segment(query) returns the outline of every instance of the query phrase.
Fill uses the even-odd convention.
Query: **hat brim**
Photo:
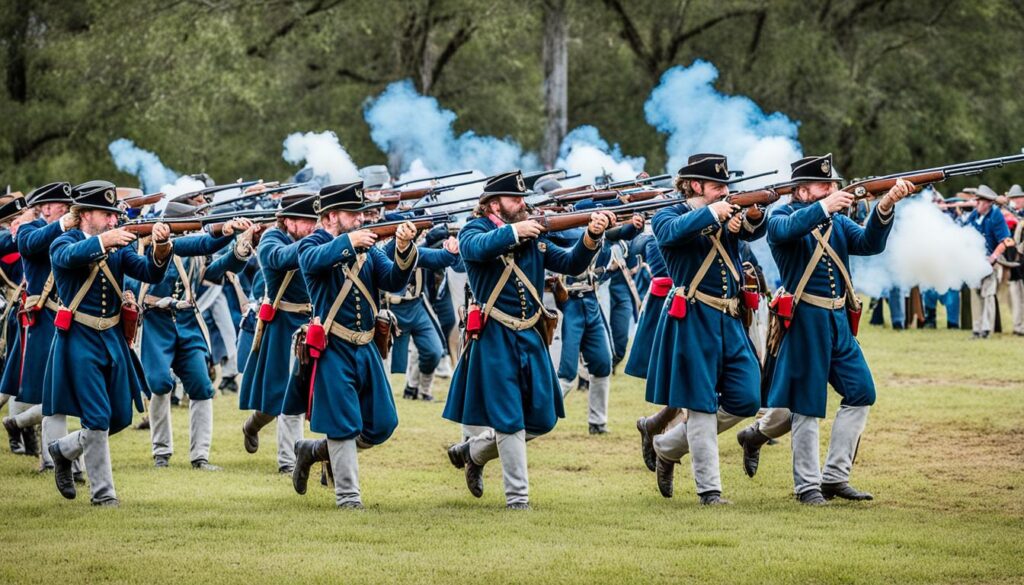
[[[63,203],[69,205],[73,205],[74,203],[72,199],[63,197],[53,197],[45,196],[38,199],[35,199],[27,203],[29,206],[33,206],[40,205],[48,203]]]
[[[480,202],[483,202],[491,198],[500,196],[523,197],[530,196],[536,194],[532,191],[528,191],[524,192],[488,192],[482,193],[479,199]]]
[[[97,210],[115,213],[121,215],[127,215],[123,209],[116,207],[96,205],[74,203],[71,208],[80,211]]]
[[[788,182],[793,184],[800,183],[819,183],[824,182],[828,183],[833,182],[839,183],[845,181],[844,177],[838,176],[834,177],[826,178],[804,177],[792,179]]]
[[[321,216],[328,211],[345,211],[355,213],[363,212],[380,208],[385,205],[381,202],[369,202],[359,207],[353,208],[345,208],[346,203],[340,203],[331,205],[321,208],[319,212]]]
[[[680,179],[689,180],[693,180],[714,182],[724,184],[728,184],[731,182],[728,180],[724,180],[720,177],[714,177],[702,175],[692,174],[688,174],[684,175],[677,175],[676,178]]]
[[[315,214],[310,214],[295,212],[280,211],[275,214],[275,217],[280,218],[310,219],[319,219],[319,216]]]

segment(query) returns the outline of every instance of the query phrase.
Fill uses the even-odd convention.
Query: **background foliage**
[[[643,101],[666,69],[703,57],[720,68],[719,90],[750,96],[767,111],[780,111],[801,122],[800,140],[807,152],[835,151],[837,164],[849,178],[1019,151],[1024,141],[1019,82],[1024,71],[1024,0],[524,0],[498,3],[484,0],[141,0],[9,0],[0,5],[0,181],[22,191],[51,180],[107,177],[130,184],[134,179],[116,172],[106,148],[110,141],[123,136],[160,155],[166,165],[180,172],[208,171],[221,181],[237,177],[283,178],[295,170],[281,159],[281,142],[289,132],[335,130],[359,165],[386,162],[372,142],[362,115],[363,103],[393,81],[410,77],[418,88],[458,114],[457,130],[512,137],[531,150],[541,151],[545,125],[542,52],[544,11],[564,10],[569,21],[568,129],[591,123],[627,154],[647,157],[649,170],[660,171],[665,163],[664,140],[643,118]],[[985,180],[1000,185],[1020,181],[1004,170]]]

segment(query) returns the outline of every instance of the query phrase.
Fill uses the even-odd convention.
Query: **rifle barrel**
[[[465,170],[437,176],[410,180],[393,184],[392,189],[419,182],[431,181],[454,177],[467,175],[472,173],[472,170]]]

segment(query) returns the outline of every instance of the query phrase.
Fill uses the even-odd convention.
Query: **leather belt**
[[[693,296],[696,300],[710,307],[727,314],[732,317],[739,317],[739,305],[740,301],[739,297],[725,298],[715,297],[702,292],[698,290]]]
[[[494,318],[498,322],[508,328],[517,331],[522,331],[534,327],[539,320],[542,312],[538,310],[533,316],[525,319],[513,317],[503,312],[496,308],[492,308],[489,316]]]
[[[800,300],[802,303],[806,303],[816,307],[822,308],[828,310],[835,310],[844,308],[846,305],[846,297],[834,298],[819,296],[804,292],[804,293]]]
[[[297,303],[284,301],[280,301],[278,305],[278,309],[285,312],[290,313],[310,314],[312,310],[311,303]]]
[[[121,317],[120,313],[110,317],[98,317],[86,314],[76,310],[73,316],[74,321],[97,331],[103,331],[111,328],[120,323]]]
[[[23,306],[29,308],[35,307],[39,300],[39,295],[26,296]],[[48,297],[42,306],[55,312],[61,307],[54,299]]]
[[[366,345],[372,341],[374,337],[374,330],[364,331],[356,331],[343,326],[336,321],[333,321],[330,327],[330,333],[349,343],[356,345]]]

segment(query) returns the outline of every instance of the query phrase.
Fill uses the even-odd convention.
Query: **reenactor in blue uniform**
[[[436,249],[425,245],[419,246],[417,270],[406,289],[402,293],[385,295],[385,305],[395,316],[404,342],[395,344],[390,373],[406,373],[407,382],[403,394],[404,399],[433,401],[434,397],[431,388],[435,372],[445,352],[446,340],[441,337],[440,326],[425,297],[426,281],[434,277],[435,271],[443,271],[448,267],[456,265],[459,261],[458,241],[452,236],[445,240],[442,248]],[[415,363],[409,363],[408,352],[410,339],[415,346],[417,359]],[[394,243],[390,242],[383,248],[390,259],[394,257]]]
[[[613,371],[625,357],[629,341],[630,327],[633,321],[637,320],[642,301],[641,293],[636,281],[636,277],[641,268],[629,255],[630,245],[633,239],[642,233],[644,228],[644,220],[642,215],[636,215],[632,222],[619,227],[607,235],[607,246],[611,254],[606,273],[609,299],[608,316],[608,324],[611,336],[613,354],[612,363]]]
[[[147,389],[142,365],[128,344],[121,320],[124,278],[128,276],[147,283],[160,283],[170,262],[172,249],[167,225],[158,222],[152,229],[152,245],[147,256],[140,256],[130,245],[136,237],[128,231],[114,227],[122,210],[117,207],[115,185],[105,181],[90,181],[72,188],[72,212],[79,217],[79,229],[69,229],[52,243],[50,253],[55,285],[62,303],[55,317],[56,332],[44,380],[43,415],[48,416],[59,414],[81,418],[82,428],[47,446],[55,467],[55,480],[58,491],[67,499],[77,496],[72,474],[72,461],[83,455],[93,505],[118,505],[113,481],[108,436],[131,424],[133,403],[141,411],[141,396]]]
[[[876,255],[883,251],[893,223],[895,203],[912,193],[915,186],[901,179],[877,204],[862,227],[842,213],[856,201],[850,193],[836,190],[841,179],[833,168],[831,155],[806,157],[792,163],[792,180],[798,183],[791,203],[779,206],[768,220],[768,241],[786,292],[773,300],[780,315],[789,321],[775,324],[785,334],[769,353],[770,371],[767,406],[791,410],[794,492],[802,504],[821,505],[835,497],[853,500],[867,500],[873,497],[848,485],[859,439],[866,425],[869,408],[875,401],[875,385],[854,333],[860,318],[860,304],[849,276],[849,255]],[[843,397],[834,423],[824,470],[820,467],[818,421],[825,416],[828,383]],[[748,449],[760,445],[744,445],[745,455]],[[756,442],[768,442],[762,435]]]
[[[71,202],[71,187],[68,183],[58,182],[43,186],[29,194],[27,201],[39,215],[36,220],[18,226],[17,239],[26,281],[26,296],[23,303],[23,317],[26,323],[24,331],[26,335],[25,349],[20,369],[14,362],[5,372],[4,388],[12,377],[14,385],[21,379],[17,402],[29,407],[17,416],[3,419],[4,427],[19,426],[24,433],[34,436],[34,426],[42,424],[43,446],[67,434],[67,422],[63,414],[44,419],[42,413],[44,368],[38,365],[47,363],[55,331],[54,318],[58,303],[50,261],[50,246],[56,238],[75,226],[75,221],[67,212]],[[53,465],[48,453],[42,450],[40,471],[52,469]],[[33,447],[33,456],[39,452]]]
[[[213,424],[213,388],[210,376],[211,351],[208,331],[196,304],[196,290],[203,277],[207,262],[206,258],[231,243],[235,232],[243,232],[252,225],[248,218],[227,221],[220,236],[203,233],[175,238],[171,264],[160,283],[139,285],[138,300],[144,309],[140,344],[140,352],[148,386],[152,393],[149,405],[149,416],[154,464],[158,468],[168,467],[173,451],[173,437],[171,423],[171,400],[177,375],[189,399],[190,460],[192,468],[205,471],[216,471],[221,468],[209,463]],[[172,201],[163,212],[164,218],[189,217],[196,215],[196,206]]]
[[[1,206],[3,217],[2,222],[8,224],[0,233],[0,281],[2,281],[3,297],[5,304],[1,322],[3,351],[2,362],[4,368],[18,369],[9,374],[5,374],[0,385],[0,409],[5,404],[10,403],[9,416],[13,417],[21,413],[25,406],[16,400],[19,389],[19,378],[23,355],[23,343],[21,334],[20,317],[21,297],[23,293],[23,268],[17,244],[17,231],[22,224],[35,219],[34,211],[24,209],[26,204],[24,200],[17,202],[13,199],[23,197],[19,194]],[[25,454],[21,428],[14,424],[5,425],[8,434],[11,451],[15,454]],[[29,440],[35,443],[35,450],[39,451],[38,442],[31,434]]]
[[[286,197],[277,215],[277,226],[263,234],[257,249],[264,291],[253,341],[243,352],[251,354],[246,360],[239,397],[240,409],[253,411],[242,427],[245,450],[255,454],[259,446],[259,431],[276,418],[277,454],[278,472],[291,474],[295,464],[294,444],[302,439],[304,422],[301,414],[283,414],[284,398],[290,379],[289,365],[292,353],[292,336],[309,320],[312,309],[304,280],[299,270],[299,243],[315,230],[318,217],[316,193],[300,193]]]
[[[977,198],[977,207],[966,217],[965,224],[977,230],[985,239],[987,259],[990,264],[995,264],[1007,248],[1014,245],[1005,217],[994,205],[999,196],[989,187],[981,184],[974,192]],[[989,275],[983,278],[979,286],[971,289],[971,310],[973,322],[973,339],[988,339],[995,326],[996,312],[996,296],[998,281],[995,269]]]
[[[418,253],[415,245],[416,229],[411,223],[403,223],[396,231],[396,259],[393,263],[375,244],[377,237],[372,231],[362,229],[365,210],[380,207],[365,200],[361,182],[323,187],[318,200],[321,227],[299,242],[299,263],[313,306],[314,320],[305,334],[309,341],[317,328],[326,345],[318,347],[319,357],[313,358],[311,374],[294,372],[285,400],[284,413],[308,415],[312,432],[327,434],[327,439],[297,441],[295,446],[296,462],[292,477],[294,490],[300,494],[305,494],[311,464],[329,460],[334,477],[336,502],[339,508],[363,508],[359,485],[357,451],[382,444],[391,436],[399,423],[387,373],[374,339],[377,317],[377,302],[382,291],[397,292],[407,285],[415,267]]]
[[[700,154],[689,157],[688,164],[678,171],[676,185],[687,201],[661,210],[653,218],[652,227],[675,287],[669,294],[668,307],[659,317],[647,379],[647,391],[650,402],[687,410],[687,420],[654,437],[657,485],[663,497],[673,497],[674,467],[686,453],[690,452],[697,495],[702,506],[731,503],[722,497],[717,435],[743,419],[757,414],[760,404],[760,367],[744,321],[745,313],[753,309],[744,304],[740,241],[751,241],[763,236],[765,229],[764,212],[756,206],[741,212],[727,201],[729,174],[725,155]]]
[[[588,228],[571,249],[558,247],[542,234],[542,225],[528,217],[523,197],[529,194],[520,171],[494,176],[486,182],[474,216],[459,232],[460,249],[474,298],[481,305],[480,314],[467,316],[469,320],[481,319],[482,328],[469,334],[479,336],[468,344],[453,376],[443,416],[452,422],[491,428],[447,449],[452,465],[464,470],[468,489],[476,497],[483,495],[483,465],[500,456],[508,509],[529,509],[526,442],[553,429],[558,418],[564,418],[562,396],[544,337],[539,328],[555,327],[544,308],[541,294],[546,270],[562,274],[582,274],[601,247],[604,231],[615,219],[609,212],[593,212]]]

